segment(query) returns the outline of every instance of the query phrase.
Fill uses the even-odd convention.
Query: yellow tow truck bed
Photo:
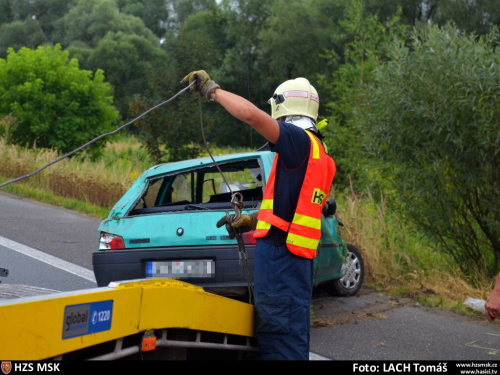
[[[254,307],[249,304],[205,292],[201,287],[171,279],[150,279],[113,283],[106,287],[70,292],[54,292],[41,289],[42,295],[18,298],[0,299],[0,330],[5,340],[0,340],[0,351],[2,359],[17,360],[30,360],[78,358],[87,359],[117,359],[138,355],[143,359],[149,354],[155,359],[188,359],[187,354],[190,349],[222,350],[243,353],[255,353],[253,342]],[[202,337],[210,337],[207,341]]]

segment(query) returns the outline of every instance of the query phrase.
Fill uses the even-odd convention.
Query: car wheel
[[[353,245],[347,244],[348,253],[345,262],[342,266],[342,272],[344,276],[342,278],[333,280],[327,284],[328,292],[333,295],[340,296],[350,296],[354,295],[358,292],[362,285],[364,277],[364,263],[360,250]]]

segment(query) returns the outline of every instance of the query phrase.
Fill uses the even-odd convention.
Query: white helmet
[[[296,78],[296,79],[286,81],[280,85],[278,87],[273,95],[269,100],[272,109],[271,116],[276,119],[286,116],[304,116],[312,119],[314,125],[317,119],[319,107],[319,97],[315,88],[311,85],[307,79],[303,78]]]

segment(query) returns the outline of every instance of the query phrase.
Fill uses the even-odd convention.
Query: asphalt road
[[[468,317],[435,308],[426,308],[418,305],[407,299],[393,298],[373,290],[363,288],[356,296],[345,298],[323,297],[317,294],[313,304],[313,313],[311,339],[311,351],[324,357],[337,360],[362,361],[382,360],[387,361],[500,361],[500,323],[491,323],[481,317]]]
[[[97,249],[99,236],[97,229],[100,221],[87,218],[69,211],[38,203],[5,193],[0,190],[0,235],[11,240],[18,242],[35,249],[41,250],[49,254],[86,268],[92,270],[92,252]]]
[[[379,360],[402,361],[448,361],[470,360],[499,362],[500,358],[500,323],[488,323],[483,317],[472,318],[437,309],[424,308],[404,299],[395,299],[364,287],[357,296],[346,298],[330,297],[316,290],[312,307],[311,358],[345,361],[370,361]],[[91,254],[97,248],[99,222],[64,210],[18,198],[0,191],[0,267],[9,268],[10,273],[7,278],[0,278],[2,282],[21,283],[63,291],[82,289],[95,286],[92,276]]]

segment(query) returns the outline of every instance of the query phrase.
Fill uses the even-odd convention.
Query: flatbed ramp
[[[0,342],[0,358],[11,360],[28,360],[101,359],[105,360],[130,359],[171,359],[182,360],[212,358],[254,359],[257,351],[254,341],[254,309],[253,305],[205,292],[201,287],[171,279],[150,279],[113,283],[106,287],[70,292],[53,292],[49,290],[27,290],[30,294],[41,293],[35,296],[12,296],[8,297],[9,284],[1,284],[0,294],[5,298],[0,299],[0,329],[3,338]]]

